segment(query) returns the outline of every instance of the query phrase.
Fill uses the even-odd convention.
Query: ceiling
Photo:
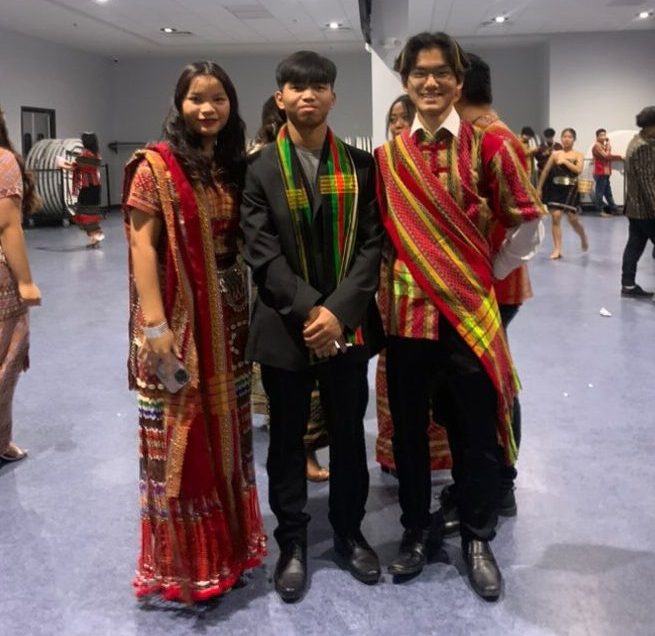
[[[85,51],[110,57],[135,57],[177,55],[199,53],[258,53],[308,47],[326,51],[359,49],[363,43],[359,22],[359,0],[175,0],[48,0],[1,0],[0,27]],[[425,30],[443,30],[459,38],[505,43],[521,38],[538,38],[546,34],[569,32],[642,30],[655,28],[655,18],[639,21],[634,16],[639,10],[655,9],[655,1],[627,0],[372,0],[373,11],[385,11],[393,5],[393,14],[403,16],[396,26],[393,20],[386,20],[384,31],[374,34],[374,44],[396,46],[407,34]],[[501,14],[509,18],[503,25],[487,24],[493,17]],[[188,33],[167,35],[159,30],[167,25]],[[330,21],[341,22],[347,28],[335,31],[325,28]]]
[[[0,0],[0,27],[93,53],[114,57],[158,56],[217,52],[259,52],[308,46],[324,50],[359,49],[363,46],[359,17],[359,0],[211,0],[108,0],[102,3],[95,0]],[[159,29],[168,26],[188,33],[167,35]],[[331,21],[342,23],[346,29],[334,31],[325,27]]]

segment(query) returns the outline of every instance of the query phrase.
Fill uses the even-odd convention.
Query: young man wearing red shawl
[[[500,470],[499,443],[509,464],[516,459],[516,446],[510,423],[513,401],[519,386],[504,332],[493,284],[520,264],[523,256],[512,249],[518,233],[532,235],[530,252],[538,242],[540,218],[544,211],[517,155],[506,141],[462,121],[454,108],[468,63],[457,43],[444,33],[423,33],[408,39],[396,66],[408,94],[418,109],[413,127],[376,151],[379,173],[379,194],[384,225],[394,249],[391,263],[394,279],[384,318],[388,332],[387,371],[390,406],[394,423],[394,444],[404,531],[398,554],[388,569],[396,577],[418,574],[425,565],[430,544],[430,479],[427,434],[429,402],[435,383],[449,413],[449,442],[454,462],[463,551],[468,575],[474,590],[488,601],[499,598],[503,581],[489,544],[495,535]],[[488,236],[493,221],[517,230],[494,257]]]
[[[383,230],[380,222],[375,193],[375,164],[371,156],[338,140],[327,125],[327,115],[335,103],[334,84],[337,70],[331,61],[311,51],[300,51],[283,60],[277,68],[277,105],[286,111],[288,124],[279,131],[276,142],[264,147],[248,167],[241,211],[246,253],[258,291],[252,317],[247,356],[261,365],[263,385],[270,403],[270,440],[267,467],[269,479],[269,502],[279,524],[274,533],[281,550],[274,574],[275,588],[284,601],[297,601],[306,588],[308,514],[304,511],[307,499],[303,437],[309,416],[310,398],[317,379],[330,438],[330,474],[329,519],[334,531],[334,547],[353,576],[364,583],[376,583],[381,575],[378,558],[360,531],[369,489],[363,423],[368,398],[367,367],[369,357],[378,351],[384,334],[375,302]]]
[[[492,106],[491,72],[488,64],[474,53],[465,53],[470,66],[465,74],[461,96],[454,106],[461,118],[479,128],[507,140],[516,154],[521,160],[527,172],[528,162],[522,143],[502,120]],[[503,328],[507,331],[509,324],[517,314],[522,303],[533,296],[527,266],[524,262],[501,280],[495,279],[494,286]],[[516,236],[495,220],[490,228],[489,237],[491,242],[492,258],[496,255],[506,241],[512,242],[512,252],[519,252],[522,261],[526,261],[534,255],[533,234],[525,233]],[[498,514],[504,516],[516,516],[517,510],[514,489],[514,483],[517,475],[515,466],[503,464],[501,468]],[[445,487],[440,494],[444,521],[445,534],[453,534],[459,531],[459,518],[456,501],[456,493],[454,487]],[[520,404],[517,396],[514,400],[512,419],[512,428],[517,450],[520,444],[521,428],[521,417]],[[516,243],[522,239],[529,241],[526,249]],[[543,239],[543,225],[541,225],[539,240]],[[504,251],[509,251],[506,244]]]

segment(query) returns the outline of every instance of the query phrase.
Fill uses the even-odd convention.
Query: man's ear
[[[282,91],[280,90],[276,90],[274,94],[274,99],[277,107],[282,110],[285,110],[285,107],[284,102],[282,96]]]

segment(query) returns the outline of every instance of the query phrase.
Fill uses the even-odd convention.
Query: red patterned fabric
[[[505,279],[493,281],[498,304],[519,305],[533,296],[527,265],[522,265],[513,270]],[[490,121],[482,119],[475,120],[476,126],[507,141],[525,167],[526,171],[530,169],[530,162],[525,154],[523,145],[513,132],[497,117]],[[492,260],[505,239],[506,230],[501,223],[493,222],[490,233]]]
[[[541,207],[519,161],[503,140],[493,135],[484,135],[463,121],[457,139],[451,139],[451,153],[456,152],[457,159],[450,162],[448,174],[448,189],[426,166],[420,147],[407,131],[375,152],[380,173],[380,199],[387,202],[382,218],[398,258],[406,265],[414,280],[436,307],[442,311],[479,358],[495,386],[499,397],[499,440],[510,462],[515,461],[516,447],[510,427],[510,408],[518,386],[492,286],[492,271],[488,235],[493,216],[506,227],[541,216]],[[393,300],[397,300],[394,288]]]
[[[141,440],[141,552],[134,584],[137,596],[159,593],[167,599],[202,600],[221,594],[233,586],[244,570],[260,564],[267,550],[257,495],[253,465],[249,395],[250,375],[244,356],[248,319],[246,273],[235,263],[238,220],[237,201],[232,190],[218,182],[207,188],[190,184],[168,147],[162,144],[137,153],[126,169],[124,205],[128,241],[130,204],[145,200],[154,201],[156,190],[162,227],[158,249],[161,288],[167,320],[175,336],[178,352],[192,380],[176,394],[167,393],[154,377],[147,375],[137,355],[142,338],[143,321],[132,273],[131,296],[129,377],[131,388],[138,388]]]

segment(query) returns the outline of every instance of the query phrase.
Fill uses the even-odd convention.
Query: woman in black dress
[[[537,188],[539,195],[547,205],[552,217],[552,230],[554,249],[549,258],[554,259],[562,258],[561,247],[562,241],[561,220],[562,212],[566,214],[573,229],[580,238],[582,251],[588,251],[588,240],[583,226],[579,218],[579,206],[578,179],[584,167],[584,157],[582,153],[572,149],[577,135],[573,128],[565,128],[561,136],[562,150],[553,151],[540,176]],[[544,183],[549,184],[544,192]]]

